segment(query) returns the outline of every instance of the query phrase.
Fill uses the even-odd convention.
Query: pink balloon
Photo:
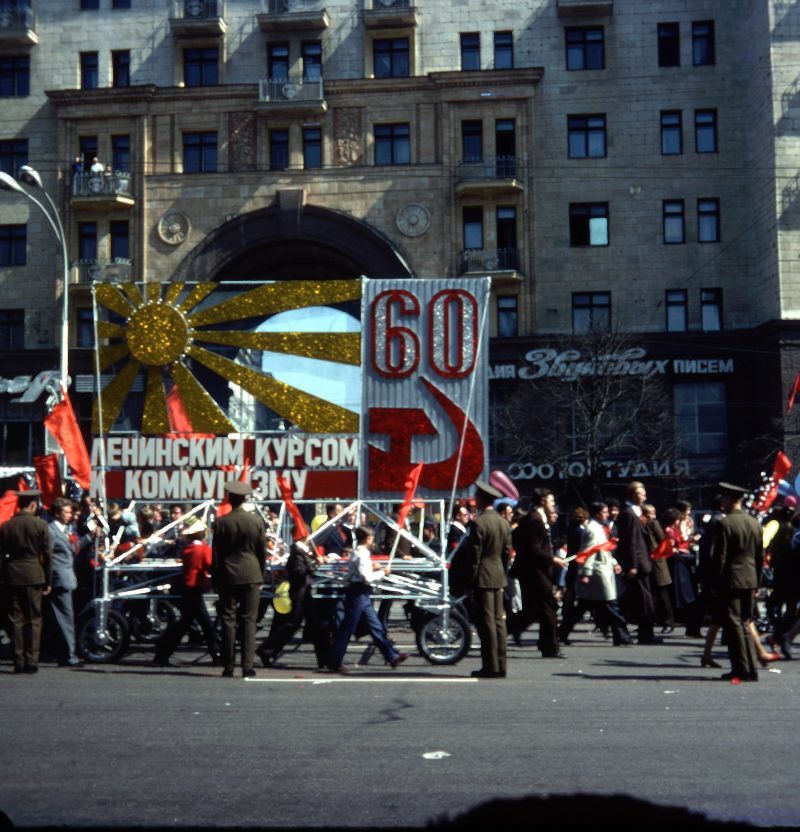
[[[489,474],[489,483],[494,487],[501,491],[503,495],[515,500],[519,500],[519,491],[504,471],[494,470]]]

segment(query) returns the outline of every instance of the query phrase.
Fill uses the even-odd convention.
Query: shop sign
[[[690,476],[690,465],[688,459],[664,460],[650,460],[604,461],[600,462],[601,474],[607,479],[621,479],[621,480],[676,476]],[[586,461],[574,460],[569,462],[551,463],[547,462],[541,463],[512,463],[505,469],[511,480],[527,480],[540,479],[544,480],[574,478],[580,479],[588,476],[590,468]]]

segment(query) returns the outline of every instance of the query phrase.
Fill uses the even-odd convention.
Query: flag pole
[[[96,282],[93,280],[91,289],[92,297],[95,364],[96,392],[96,400],[98,416],[98,430],[100,441],[100,495],[104,513],[107,512],[106,473],[105,436],[104,430],[100,365],[98,330],[98,307],[96,297]]]

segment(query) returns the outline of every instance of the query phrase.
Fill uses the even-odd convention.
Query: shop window
[[[688,318],[688,309],[687,290],[667,290],[665,296],[666,320],[666,330],[669,332],[683,332],[687,330]]]
[[[25,313],[23,309],[0,309],[0,349],[5,350],[24,348]]]
[[[665,244],[683,244],[685,241],[685,209],[683,200],[664,200],[662,206],[663,239]]]
[[[461,71],[480,70],[480,33],[460,33],[460,40],[461,66]]]
[[[682,116],[681,111],[662,111],[660,115],[661,137],[661,151],[662,155],[677,155],[682,154],[683,150],[682,145]]]
[[[599,70],[604,69],[604,28],[575,27],[565,28],[566,56],[566,70]]]
[[[585,292],[572,294],[572,317],[573,333],[582,334],[599,330],[606,330],[610,329],[611,313],[611,305],[610,292]]]
[[[568,158],[598,158],[606,156],[606,118],[604,114],[594,115],[571,115],[567,117],[568,125]]]
[[[701,289],[701,322],[703,331],[720,331],[723,326],[722,303],[722,289],[719,288]]]
[[[589,246],[609,246],[609,210],[608,203],[572,203],[569,207],[570,233],[570,245],[574,247]]]
[[[679,23],[675,22],[668,23],[659,23],[657,27],[658,37],[658,63],[660,67],[673,67],[680,66],[680,30]]]
[[[673,392],[676,440],[681,452],[690,455],[719,455],[727,452],[727,419],[724,384],[720,382],[712,383],[676,383],[673,387]]]

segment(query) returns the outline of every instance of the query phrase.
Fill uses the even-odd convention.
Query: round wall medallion
[[[415,237],[424,234],[428,229],[430,225],[430,212],[422,204],[412,203],[404,206],[398,211],[396,219],[396,224],[399,230],[405,235],[411,237]]]
[[[164,242],[170,245],[178,245],[185,241],[188,235],[190,227],[189,220],[182,214],[176,211],[168,211],[160,219],[157,226],[157,232],[160,239]]]

